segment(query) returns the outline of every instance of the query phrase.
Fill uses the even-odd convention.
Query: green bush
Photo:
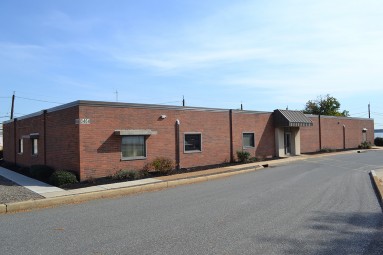
[[[30,176],[36,179],[46,181],[44,180],[48,180],[51,175],[53,174],[54,170],[54,169],[48,166],[44,165],[32,165],[29,170],[29,172]]]
[[[112,176],[112,179],[117,180],[134,180],[141,179],[147,177],[147,173],[146,171],[128,170],[121,170],[117,172]]]
[[[175,167],[174,163],[171,159],[164,157],[158,157],[151,162],[145,165],[143,171],[150,172],[155,172],[166,175],[170,173],[174,168]]]
[[[260,161],[262,161],[262,160],[255,157],[252,157],[248,159],[248,163],[252,163]]]
[[[381,137],[377,137],[376,139],[375,137],[374,144],[377,146],[383,146],[383,138]]]
[[[246,163],[248,162],[250,157],[250,153],[246,151],[237,151],[236,154],[237,152],[237,157],[238,161],[242,163]]]
[[[330,152],[334,152],[337,150],[330,148],[323,148],[319,151],[322,152],[329,153]]]
[[[78,182],[77,178],[75,174],[69,171],[61,170],[57,170],[59,171],[56,171],[50,176],[49,181],[52,185],[60,187],[66,184],[71,184],[76,183]]]
[[[371,149],[372,146],[370,142],[364,141],[366,142],[362,142],[358,147],[360,149]]]

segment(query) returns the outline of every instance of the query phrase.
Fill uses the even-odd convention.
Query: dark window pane
[[[121,144],[122,157],[125,158],[146,157],[145,138],[144,136],[125,136],[123,137],[122,138],[122,146]]]
[[[246,147],[255,147],[254,138],[254,133],[244,133],[243,136],[243,146]]]
[[[38,153],[38,139],[33,139],[31,140],[32,144],[32,155],[37,155]]]
[[[201,134],[185,134],[185,151],[201,151]]]

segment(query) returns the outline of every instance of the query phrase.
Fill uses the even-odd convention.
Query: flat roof
[[[117,102],[96,101],[82,100],[78,100],[69,103],[50,108],[45,111],[49,112],[53,112],[73,107],[80,106],[104,107],[121,108],[133,108],[150,109],[167,110],[190,111],[197,111],[220,112],[226,112],[232,110],[233,112],[240,113],[250,114],[254,113],[259,114],[270,114],[273,112],[261,111],[244,110],[236,109],[212,108],[204,107],[179,106],[170,105],[148,104],[129,103]],[[20,120],[42,115],[44,112],[44,110],[22,116],[14,119]],[[4,124],[13,122],[15,120],[8,120],[3,122]]]

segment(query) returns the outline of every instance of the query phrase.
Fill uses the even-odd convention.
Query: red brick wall
[[[78,117],[78,107],[71,108],[52,112],[46,114],[46,144],[47,148],[46,153],[46,165],[50,166],[58,170],[59,169],[71,170],[75,172],[79,172],[79,136],[78,125],[75,125],[75,121]],[[14,144],[14,136],[13,127],[14,123],[9,123],[4,125],[4,160],[8,162],[15,163],[20,166],[28,166],[45,163],[44,156],[45,148],[44,137],[44,114],[42,113],[36,116],[19,120],[16,121],[16,149]],[[18,154],[18,140],[25,136],[29,135],[32,133],[39,133],[38,144],[38,155],[32,155],[32,141],[28,138],[23,139],[23,154]],[[14,158],[15,150],[16,150],[16,162]]]
[[[301,153],[311,152],[315,152],[320,150],[319,147],[319,130],[318,119],[316,118],[309,118],[313,121],[313,126],[307,127],[300,127],[301,147]]]
[[[262,158],[275,156],[275,129],[273,123],[273,117],[271,113],[253,113],[247,112],[233,111],[233,152],[236,159],[236,152],[244,150],[249,152],[252,157],[258,157]],[[255,148],[243,148],[242,134],[245,132],[250,132],[255,134]]]
[[[337,117],[321,116],[321,122],[322,148],[340,149],[344,149],[343,130],[343,125],[345,125],[345,149],[356,148],[361,144],[363,138],[362,131],[363,128],[367,128],[367,141],[373,143],[374,137],[374,124],[373,120],[363,119],[354,119],[342,117]],[[301,153],[319,151],[319,133],[318,116],[310,117],[314,124],[314,127],[305,127],[301,128]]]
[[[54,168],[77,171],[83,180],[111,175],[122,169],[142,169],[144,165],[159,156],[167,157],[176,160],[176,120],[180,120],[180,167],[185,168],[197,166],[212,165],[230,161],[230,114],[228,110],[172,109],[114,107],[110,106],[79,104],[81,105],[46,113],[46,146],[46,163]],[[240,111],[232,111],[233,133],[233,153],[235,158],[237,150],[242,150],[242,133],[252,131],[255,135],[255,148],[246,149],[252,156],[261,157],[270,157],[275,156],[275,131],[272,113],[259,113]],[[322,117],[322,148],[343,149],[343,125],[346,125],[346,148],[356,148],[362,141],[362,128],[368,128],[367,140],[373,142],[373,121],[369,120],[344,118]],[[24,153],[16,157],[16,163],[27,166],[44,163],[44,114],[17,121],[17,140],[24,135],[39,133],[39,153],[36,157],[31,155],[31,139],[24,139]],[[113,131],[121,129],[149,129],[158,132],[147,137],[147,158],[142,160],[121,161],[121,136],[115,135]],[[301,127],[301,153],[319,151],[319,127],[317,117],[311,117],[314,127]],[[6,123],[4,127],[4,160],[14,163],[13,123]],[[184,153],[184,134],[189,132],[200,132],[202,136],[202,151],[194,153]],[[75,119],[90,119],[90,124],[75,125]],[[160,115],[167,115],[166,119],[160,119]]]
[[[47,165],[51,166],[58,170],[68,170],[79,173],[80,172],[79,143],[79,125],[75,125],[75,120],[78,119],[79,113],[79,106],[69,108],[47,113],[47,124],[46,128],[47,136],[47,150],[46,154],[47,158]]]
[[[187,168],[200,165],[200,166],[218,164],[226,162],[230,162],[230,130],[229,111],[219,112],[195,111],[182,111],[182,114],[177,117],[180,121],[180,135],[181,167]],[[188,132],[201,132],[202,136],[202,152],[192,153],[184,153],[184,134]]]
[[[44,131],[43,118],[43,114],[25,119],[17,120],[16,123],[16,164],[20,166],[28,166],[38,164],[44,164],[44,137],[43,135]],[[39,133],[38,144],[38,155],[32,155],[32,140],[28,138],[23,138],[23,153],[21,154],[18,153],[18,140],[24,136],[28,136],[32,133]],[[12,146],[13,154],[15,148]],[[13,136],[12,141],[13,143]]]
[[[81,176],[85,179],[90,176],[97,177],[110,175],[121,169],[142,169],[144,165],[159,156],[168,157],[175,161],[176,157],[176,142],[175,123],[178,118],[180,122],[180,166],[184,168],[222,163],[230,161],[229,116],[228,111],[213,112],[203,111],[194,111],[129,108],[97,107],[87,106],[81,106],[80,111],[80,118],[89,118],[92,124],[80,126],[80,145],[81,167]],[[147,158],[144,160],[135,160],[127,161],[121,160],[121,137],[114,134],[114,131],[121,129],[150,129],[153,131],[157,131],[157,135],[150,135],[147,139]],[[189,132],[202,132],[202,152],[190,153],[184,153],[184,133]],[[162,115],[167,115],[166,119],[158,119]]]

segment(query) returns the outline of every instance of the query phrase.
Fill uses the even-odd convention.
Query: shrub
[[[128,170],[121,170],[117,172],[112,176],[112,179],[117,180],[134,180],[141,179],[147,177],[147,173],[148,174],[146,171]]]
[[[366,142],[362,142],[358,147],[360,149],[371,149],[372,146],[370,142],[364,141]]]
[[[161,174],[169,174],[174,168],[174,163],[171,159],[163,157],[158,157],[151,162],[145,165],[143,171],[150,172],[157,172]]]
[[[376,139],[375,137],[374,144],[377,146],[383,146],[383,138],[381,137],[377,137]]]
[[[57,187],[62,186],[66,184],[73,184],[78,182],[77,178],[75,174],[69,171],[61,170],[57,171],[56,171],[50,176],[49,181],[52,185],[59,186]]]
[[[248,162],[250,157],[250,153],[246,151],[237,151],[237,157],[239,162],[244,163]]]
[[[248,159],[248,162],[250,163],[259,162],[257,161],[262,161],[261,158],[259,159],[255,157],[252,157]]]
[[[334,152],[337,150],[330,148],[323,148],[319,151],[322,152],[329,153],[330,152]]]
[[[44,165],[32,165],[29,170],[29,172],[30,176],[36,179],[46,181],[44,180],[48,180],[51,175],[53,174],[54,170],[54,169],[48,166]]]

